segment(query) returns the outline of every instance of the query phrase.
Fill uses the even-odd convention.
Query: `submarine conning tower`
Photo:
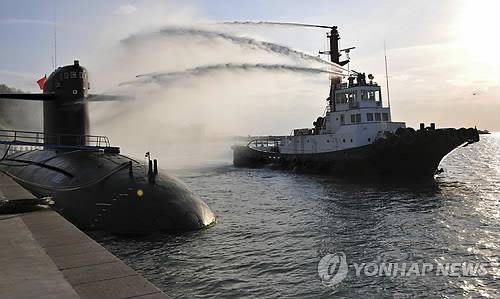
[[[85,137],[89,132],[88,102],[84,99],[88,96],[89,83],[87,70],[84,67],[80,66],[79,61],[75,60],[73,65],[69,65],[58,68],[52,72],[45,82],[43,90],[43,94],[53,94],[56,98],[52,101],[44,101],[43,105],[45,144],[59,144],[79,146],[85,146],[88,142]]]

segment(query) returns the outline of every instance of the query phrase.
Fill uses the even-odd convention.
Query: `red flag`
[[[45,76],[36,81],[39,86],[41,90],[43,90],[45,82],[46,82],[47,77],[45,74]]]

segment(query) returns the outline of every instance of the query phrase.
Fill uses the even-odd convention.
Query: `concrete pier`
[[[164,293],[70,223],[57,213],[48,209],[19,214],[0,215],[0,298],[169,298]],[[35,198],[31,194],[6,175],[0,173],[0,200],[17,200]]]

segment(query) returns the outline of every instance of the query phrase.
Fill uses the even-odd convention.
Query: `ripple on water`
[[[236,169],[230,166],[187,172],[181,177],[191,188],[205,199],[219,217],[219,223],[210,229],[181,235],[159,235],[135,239],[125,239],[99,234],[93,237],[173,297],[189,298],[232,297],[274,298],[279,297],[315,298],[336,295],[342,297],[446,297],[463,296],[493,298],[499,296],[500,222],[500,134],[482,137],[481,142],[459,149],[448,156],[441,165],[446,171],[432,182],[375,182],[347,181],[323,177],[301,175],[264,169]],[[488,264],[488,275],[481,277],[452,277],[436,276],[434,270],[423,276],[398,276],[394,277],[356,276],[353,264],[374,261],[421,263],[484,262]],[[322,285],[317,274],[317,263],[325,253],[344,252],[350,265],[348,277],[334,290]]]

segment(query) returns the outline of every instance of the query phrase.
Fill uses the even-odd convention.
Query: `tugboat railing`
[[[279,150],[279,145],[282,140],[285,136],[255,136],[257,137],[253,137],[253,139],[249,141],[247,145],[248,147],[256,150],[268,152],[269,151],[274,152],[278,152]]]

